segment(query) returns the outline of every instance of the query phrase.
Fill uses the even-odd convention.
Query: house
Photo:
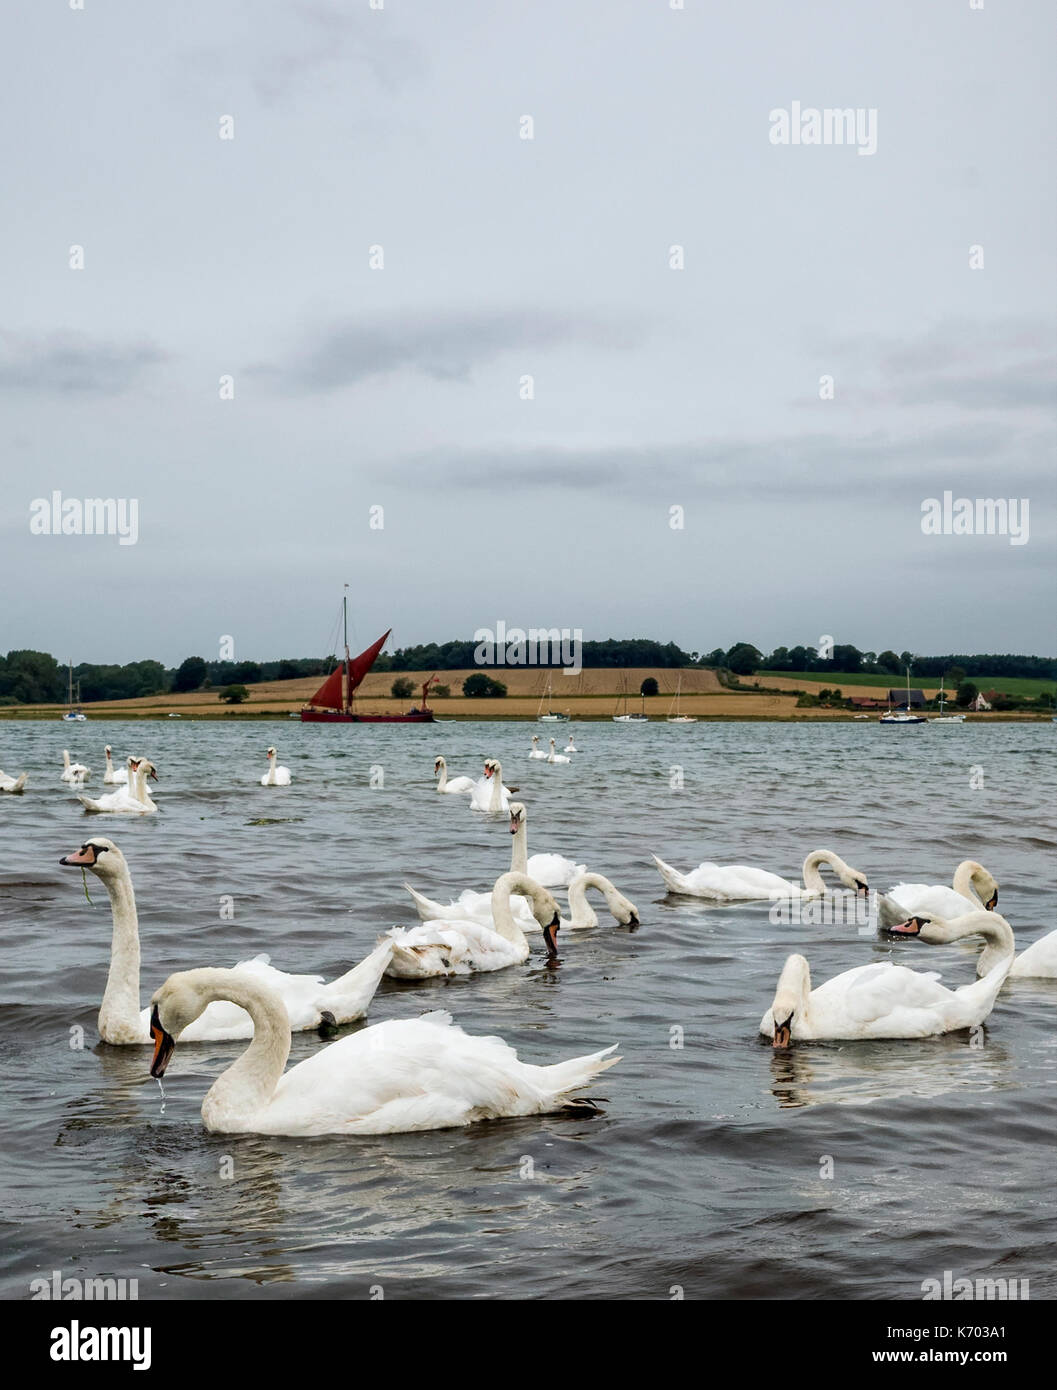
[[[926,699],[923,691],[919,689],[910,689],[909,693],[905,688],[902,689],[888,689],[888,703],[903,708],[920,708],[926,706]]]
[[[887,702],[879,699],[862,697],[852,697],[850,702],[853,708],[866,710],[881,709],[887,708]]]
[[[977,711],[982,711],[989,710],[993,707],[981,692],[971,704],[970,708]]]

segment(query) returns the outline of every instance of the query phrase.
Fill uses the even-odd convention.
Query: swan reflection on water
[[[788,1050],[771,1050],[771,1092],[780,1109],[799,1108],[828,1104],[871,1104],[880,1100],[939,1097],[958,1089],[997,1090],[1017,1084],[1010,1070],[1010,1056],[1003,1045],[985,1041],[985,1029],[979,1028],[922,1040],[892,1041],[879,1048],[875,1041],[802,1043]]]

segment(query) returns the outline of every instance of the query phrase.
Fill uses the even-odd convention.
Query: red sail
[[[367,675],[390,634],[391,628],[370,647],[351,660],[349,667],[349,697]]]
[[[342,687],[343,665],[339,665],[331,674],[311,699],[309,703],[314,706],[325,709],[339,711],[343,709],[343,692]]]

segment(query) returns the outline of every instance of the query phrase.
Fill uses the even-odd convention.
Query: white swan
[[[885,929],[891,934],[917,937],[928,944],[944,944],[974,934],[983,935],[988,943],[977,962],[977,976],[983,976],[1006,955],[1012,956],[1015,952],[1015,939],[1007,920],[996,912],[988,910],[985,915],[977,911],[947,919],[935,914],[916,913],[908,920]],[[1057,978],[1057,930],[1039,939],[1017,956],[1009,970],[1009,978]]]
[[[804,898],[822,896],[827,890],[818,868],[823,864],[829,865],[845,887],[867,894],[869,890],[865,875],[851,868],[833,851],[815,850],[804,859],[802,886],[768,871],[741,865],[723,866],[705,862],[685,876],[654,855],[652,857],[670,893],[700,897],[721,903],[786,898]]]
[[[112,749],[111,745],[105,745],[105,759],[106,767],[103,777],[103,783],[108,785],[128,783],[128,767],[115,769],[112,762]]]
[[[22,794],[27,783],[28,774],[24,771],[16,778],[11,777],[0,770],[0,792],[15,794]]]
[[[586,873],[586,865],[578,864],[558,854],[538,854],[527,857],[527,810],[523,803],[511,802],[509,806],[512,841],[510,871],[527,875],[546,888],[570,886],[575,879]],[[480,893],[470,889],[463,890],[458,899],[443,904],[420,894],[405,882],[404,886],[414,899],[420,918],[425,921],[459,919],[478,921],[485,925],[492,925],[491,892]],[[524,930],[537,930],[536,924],[527,903],[520,899],[514,907],[514,915]],[[597,925],[597,919],[586,920],[594,915],[585,903],[586,911],[575,925],[588,927]]]
[[[964,860],[957,866],[953,878],[953,888],[943,884],[899,883],[877,898],[881,926],[901,922],[916,914],[952,919],[983,908],[994,909],[998,900],[998,883],[978,861]]]
[[[277,750],[273,747],[268,747],[267,752],[269,771],[260,778],[260,785],[265,786],[287,786],[291,784],[291,775],[288,768],[277,764]]]
[[[301,1136],[324,1134],[371,1135],[458,1127],[489,1119],[546,1113],[566,1109],[597,1113],[599,1106],[587,1098],[578,1101],[570,1095],[621,1059],[610,1055],[616,1046],[546,1067],[520,1062],[515,1050],[498,1037],[469,1036],[442,1010],[414,1019],[384,1021],[322,1048],[284,1074],[291,1042],[281,1002],[269,988],[229,970],[199,969],[172,975],[152,998],[152,1028],[155,1046],[150,1075],[162,1078],[179,1036],[187,1036],[204,1010],[224,1000],[247,1011],[253,1020],[254,1040],[244,1054],[214,1082],[200,1110],[208,1131]]]
[[[556,763],[569,764],[572,760],[563,754],[555,753],[556,743],[555,738],[550,738],[550,751],[546,761],[555,765]]]
[[[64,769],[60,779],[66,782],[79,784],[86,780],[90,777],[90,768],[80,763],[72,763],[68,750],[64,749],[63,754]]]
[[[484,765],[484,777],[474,784],[471,794],[470,809],[489,813],[499,813],[509,810],[510,789],[503,785],[501,763],[495,759],[486,759]]]
[[[534,760],[545,760],[547,756],[539,746],[539,735],[532,735],[532,745],[529,752],[528,757]]]
[[[464,794],[472,791],[476,784],[472,778],[464,776],[458,776],[448,780],[446,760],[443,756],[438,756],[435,761],[434,771],[435,775],[439,774],[439,778],[436,788],[436,792],[443,793]]]
[[[789,955],[782,971],[773,1003],[761,1020],[759,1032],[771,1037],[774,1047],[787,1047],[791,1040],[923,1038],[977,1025],[988,1017],[1011,965],[1013,955],[1006,951],[983,978],[952,991],[944,987],[937,972],[920,973],[885,961],[852,968],[812,990],[808,962],[802,955]],[[994,920],[993,914],[980,912],[973,917]]]
[[[122,1045],[150,1043],[150,1009],[140,1010],[140,947],[136,906],[130,872],[123,854],[111,840],[95,836],[81,845],[81,849],[60,859],[60,864],[90,869],[104,884],[111,903],[113,923],[110,969],[98,1017],[98,1032],[105,1042]],[[241,962],[225,975],[273,990],[287,1012],[286,1032],[317,1028],[321,1023],[343,1024],[365,1016],[390,955],[388,947],[380,945],[352,970],[326,985],[320,975],[290,975],[271,967],[267,954]],[[233,1003],[216,1003],[209,1006],[186,1032],[187,1041],[207,1041],[246,1038],[254,1033],[251,1015]]]
[[[511,911],[510,898],[512,893],[522,894],[531,900],[533,913],[543,932],[549,960],[557,957],[556,934],[560,926],[559,907],[548,891],[524,874],[507,873],[498,877],[492,892],[492,916],[494,925],[483,925],[472,920],[430,921],[412,928],[393,927],[380,941],[389,940],[393,947],[393,955],[385,973],[392,978],[415,979],[479,972],[491,972],[524,962],[530,955],[529,943]]]
[[[559,929],[576,930],[590,929],[598,926],[598,918],[587,899],[587,891],[594,888],[603,894],[609,912],[619,924],[637,926],[639,919],[637,907],[619,891],[609,879],[600,874],[583,872],[568,886],[570,917],[559,919]],[[419,894],[405,884],[414,899],[420,916],[424,921],[461,923],[468,921],[494,929],[490,894],[465,890],[458,899],[447,905],[435,903]],[[525,932],[537,932],[541,928],[526,900],[519,897],[511,901],[511,909],[518,925]]]
[[[88,812],[133,815],[155,814],[158,808],[152,799],[147,784],[147,778],[158,780],[155,766],[146,759],[129,757],[128,762],[129,775],[135,779],[127,787],[95,799],[80,795],[77,797]]]
[[[578,751],[575,745],[572,733],[570,732],[567,744],[565,748],[565,753],[574,753]]]

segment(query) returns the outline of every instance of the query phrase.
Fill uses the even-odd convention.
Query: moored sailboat
[[[354,693],[373,666],[392,629],[387,630],[377,641],[354,658],[350,656],[347,632],[347,597],[343,597],[344,658],[300,711],[301,722],[423,723],[434,721],[434,715],[427,703],[428,688],[438,678],[432,674],[422,685],[421,707],[411,709],[404,714],[362,713],[354,709]]]
[[[696,716],[682,714],[680,705],[681,691],[681,671],[677,679],[677,691],[667,716],[667,722],[683,724],[697,722]]]

